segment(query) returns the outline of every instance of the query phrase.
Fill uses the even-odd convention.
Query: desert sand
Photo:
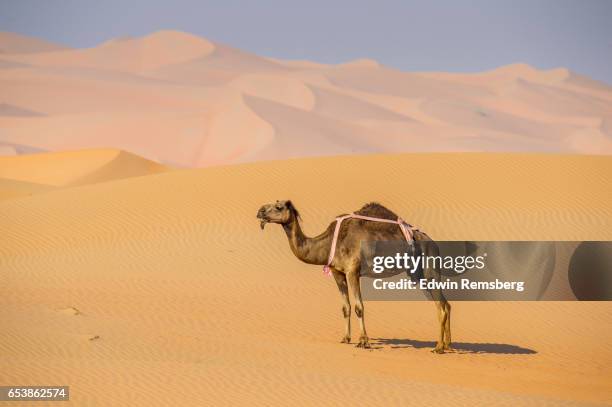
[[[363,153],[432,152],[544,152],[595,154],[612,154],[612,87],[563,68],[540,70],[521,63],[473,74],[403,72],[366,59],[333,65],[265,58],[180,31],[160,31],[143,37],[114,39],[88,49],[66,49],[37,39],[6,33],[0,36],[0,155],[108,147],[118,148],[164,164],[181,167],[197,167],[288,158]]]
[[[604,240],[612,239],[612,157],[545,154],[446,153],[324,157],[171,171],[73,186],[74,178],[39,171],[50,156],[38,154],[27,156],[32,173],[12,167],[13,184],[63,186],[0,201],[0,222],[3,236],[0,248],[0,322],[1,384],[54,384],[71,386],[71,405],[376,405],[581,405],[612,404],[612,306],[605,302],[454,302],[452,335],[458,352],[438,356],[429,352],[436,334],[435,306],[427,302],[366,302],[366,320],[375,349],[365,350],[339,343],[343,328],[339,295],[333,281],[323,276],[320,267],[303,264],[292,256],[281,227],[270,225],[262,232],[254,215],[261,204],[290,197],[301,212],[306,234],[319,233],[337,214],[355,210],[367,201],[378,200],[437,239]],[[75,174],[95,174],[108,159],[85,151],[69,153],[83,158]]]

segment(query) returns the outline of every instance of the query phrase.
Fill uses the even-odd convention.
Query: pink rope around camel
[[[329,256],[327,264],[323,268],[323,273],[329,277],[331,274],[331,264],[334,258],[340,228],[341,224],[344,220],[352,218],[370,221],[387,223],[398,224],[407,242],[413,242],[413,230],[418,230],[401,219],[393,220],[388,219],[365,216],[352,213],[353,214],[346,215],[336,218],[336,224]]]

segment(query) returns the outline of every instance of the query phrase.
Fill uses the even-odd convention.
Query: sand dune
[[[40,52],[17,56],[18,61],[36,66],[55,67],[87,67],[132,72],[141,72],[155,69],[163,66],[176,64],[209,54],[215,49],[214,45],[206,40],[179,32],[161,31],[142,38],[119,38],[108,41],[95,48],[48,52]]]
[[[105,150],[91,150],[33,154],[29,155],[17,155],[0,157],[0,195],[4,198],[30,194],[40,191],[46,191],[55,187],[63,187],[90,184],[131,177],[147,175],[166,171],[170,168],[120,150],[107,149]]]
[[[27,109],[20,108],[20,107],[2,103],[0,106],[0,116],[15,116],[22,117],[37,116],[41,116],[41,114]]]
[[[53,189],[54,187],[50,185],[41,184],[30,182],[16,180],[12,179],[0,178],[0,200],[8,199],[23,196],[30,195],[41,192],[45,192]]]
[[[612,120],[612,87],[562,68],[542,71],[521,63],[473,74],[403,72],[366,59],[331,66],[307,61],[285,61],[266,58],[185,33],[162,31],[138,38],[118,38],[88,49],[60,49],[22,44],[39,42],[25,37],[0,36],[5,52],[1,55],[0,70],[0,144],[17,144],[32,149],[59,151],[110,146],[132,152],[152,160],[183,167],[195,167],[297,157],[360,153],[468,151],[508,152],[550,152],[612,154],[611,134],[601,125]],[[321,141],[306,146],[310,138]]]
[[[612,236],[612,158],[603,156],[516,154],[402,154],[316,158],[169,172],[62,189],[0,202],[3,241],[0,247],[0,282],[5,289],[0,297],[0,352],[3,356],[0,383],[70,383],[73,405],[317,404],[326,405],[452,404],[457,405],[583,405],[611,402],[612,358],[610,306],[607,302],[455,303],[453,324],[457,353],[433,356],[429,351],[436,333],[434,305],[426,302],[365,304],[369,332],[376,346],[370,352],[338,343],[342,328],[340,302],[334,282],[322,275],[319,267],[299,263],[291,254],[282,229],[271,224],[262,233],[254,214],[261,204],[290,197],[302,213],[304,231],[311,236],[324,228],[336,214],[357,209],[365,202],[378,199],[437,239],[512,240],[610,240]],[[80,173],[95,174],[118,156],[81,153]],[[28,178],[55,184],[78,182],[76,178],[42,172]],[[48,155],[21,157],[47,166]]]
[[[23,54],[58,51],[68,49],[66,47],[40,39],[8,32],[0,32],[0,55],[5,54]]]

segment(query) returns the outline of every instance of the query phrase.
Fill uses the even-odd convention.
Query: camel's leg
[[[436,306],[439,323],[439,337],[435,347],[431,352],[438,353],[444,353],[445,349],[449,348],[450,344],[450,305],[446,300],[441,290],[434,290],[430,292],[433,301]],[[425,270],[425,278],[438,280],[438,278],[431,278],[434,272],[431,270]],[[448,332],[448,337],[445,333]]]
[[[364,315],[364,308],[362,299],[361,295],[359,273],[359,268],[355,268],[357,269],[350,271],[347,276],[350,284],[354,299],[355,303],[355,312],[357,316],[359,322],[360,328],[360,338],[357,347],[370,348],[369,340],[367,334],[365,326]]]
[[[439,328],[439,338],[432,352],[437,353],[444,353],[444,349],[450,349],[450,343],[451,339],[450,332],[450,306],[441,290],[435,290],[430,292],[435,303],[437,310],[440,327]],[[426,279],[431,280],[440,281],[442,277],[440,271],[432,267],[425,267],[423,271]],[[439,255],[439,247],[433,242],[428,242],[425,247],[424,251],[429,256],[434,256]]]
[[[450,325],[451,317],[451,307],[450,303],[446,302],[445,301],[445,305],[446,315],[447,313],[445,328],[444,345],[444,349],[447,350],[451,350],[451,329]]]
[[[344,317],[345,325],[345,332],[344,336],[341,340],[341,343],[350,343],[351,339],[351,326],[350,317],[351,311],[347,280],[345,274],[332,269],[332,273],[333,275],[343,300],[342,312]]]
[[[430,293],[437,309],[439,324],[439,337],[435,347],[431,352],[438,353],[444,353],[444,351],[450,344],[450,306],[447,301],[441,290],[432,290]],[[441,281],[441,272],[434,267],[424,267],[423,272],[424,277],[428,280]],[[428,256],[435,256],[439,255],[439,247],[432,241],[425,241],[423,251]],[[446,341],[446,333],[448,330],[448,338]]]
[[[444,345],[445,333],[447,317],[445,303],[447,302],[444,300],[434,300],[437,309],[440,328],[439,338],[435,347],[431,352],[438,353],[444,353]]]

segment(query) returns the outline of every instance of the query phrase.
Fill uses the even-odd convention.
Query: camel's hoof
[[[448,351],[453,352],[456,350],[449,345],[451,344],[445,344],[443,348],[444,351]]]
[[[359,348],[370,349],[371,347],[371,346],[367,337],[364,337],[360,338],[359,343],[355,346]]]
[[[349,344],[351,342],[351,338],[347,336],[346,336],[341,339],[340,343],[345,343]]]
[[[444,352],[444,348],[442,347],[438,347],[438,346],[431,350],[432,353],[443,354]]]

